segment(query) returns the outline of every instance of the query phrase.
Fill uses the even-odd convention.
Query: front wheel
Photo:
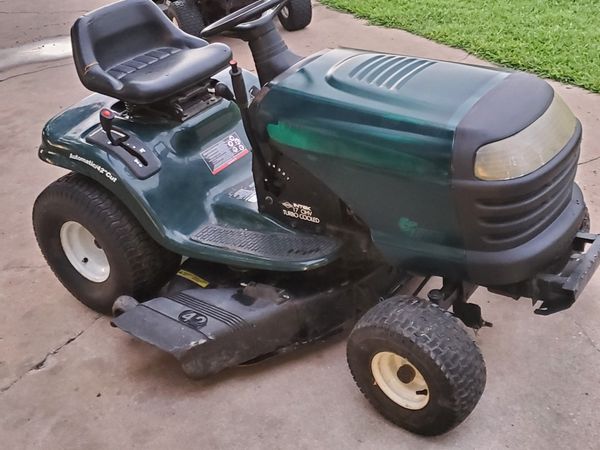
[[[486,378],[486,371],[482,355],[474,342],[455,317],[431,303],[414,297],[397,296],[380,303],[367,312],[356,325],[349,338],[347,349],[348,364],[358,386],[369,401],[382,415],[395,424],[415,433],[426,435],[437,435],[448,431],[463,421],[476,406],[484,390]]]
[[[294,31],[302,29],[309,25],[312,19],[312,7],[311,0],[289,0],[285,6],[281,10],[278,15],[279,20],[284,28],[289,31]]]
[[[62,284],[81,302],[92,309],[108,315],[117,296],[125,294],[140,298],[153,294],[175,273],[181,260],[179,256],[159,246],[143,229],[119,200],[97,183],[79,174],[71,173],[50,184],[38,197],[33,208],[33,227],[38,244],[48,264]]]

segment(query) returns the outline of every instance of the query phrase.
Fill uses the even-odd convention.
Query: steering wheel
[[[275,7],[276,11],[285,4],[288,0],[259,0],[235,11],[204,28],[200,35],[203,37],[210,37],[232,29],[236,26],[254,19],[259,15],[270,9]]]

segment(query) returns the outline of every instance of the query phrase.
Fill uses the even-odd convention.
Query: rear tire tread
[[[201,33],[205,26],[205,22],[201,12],[199,6],[195,0],[175,0],[169,5],[168,14],[171,18],[175,18],[180,29],[186,33],[197,37],[201,37]]]
[[[134,217],[113,194],[91,179],[76,173],[69,173],[52,183],[43,191],[35,202],[33,215],[35,235],[41,248],[38,214],[44,213],[43,209],[50,206],[56,200],[84,206],[85,211],[96,218],[110,233],[117,240],[125,255],[130,272],[129,276],[130,284],[128,294],[138,298],[144,298],[148,295],[152,294],[165,284],[178,268],[180,261],[180,256],[173,253],[157,244],[138,223]],[[81,299],[82,293],[77,291],[65,283],[65,287],[76,297]],[[59,281],[61,277],[57,270],[53,267],[43,249],[44,256]]]
[[[304,28],[308,26],[312,19],[312,7],[311,0],[289,0],[287,6],[289,13],[287,19],[280,11],[278,17],[283,27],[288,31],[296,31]]]

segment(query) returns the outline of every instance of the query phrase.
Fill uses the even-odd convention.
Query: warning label
[[[215,175],[223,170],[233,163],[249,153],[249,150],[241,140],[237,133],[233,133],[200,153],[203,159],[213,175]]]

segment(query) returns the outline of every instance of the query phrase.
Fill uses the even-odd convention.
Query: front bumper
[[[469,281],[484,286],[505,285],[517,283],[534,278],[538,273],[543,272],[550,266],[565,259],[570,254],[574,238],[581,226],[585,213],[585,204],[581,190],[576,184],[572,184],[571,195],[567,205],[560,214],[547,228],[532,239],[516,247],[503,250],[487,251],[480,251],[466,250],[466,256]]]
[[[531,279],[517,284],[497,287],[488,287],[490,291],[517,298],[522,297],[528,297],[534,301],[542,301],[541,306],[533,312],[537,314],[548,315],[569,308],[579,296],[600,264],[600,235],[580,232],[573,239],[568,257],[547,270],[539,273]]]

